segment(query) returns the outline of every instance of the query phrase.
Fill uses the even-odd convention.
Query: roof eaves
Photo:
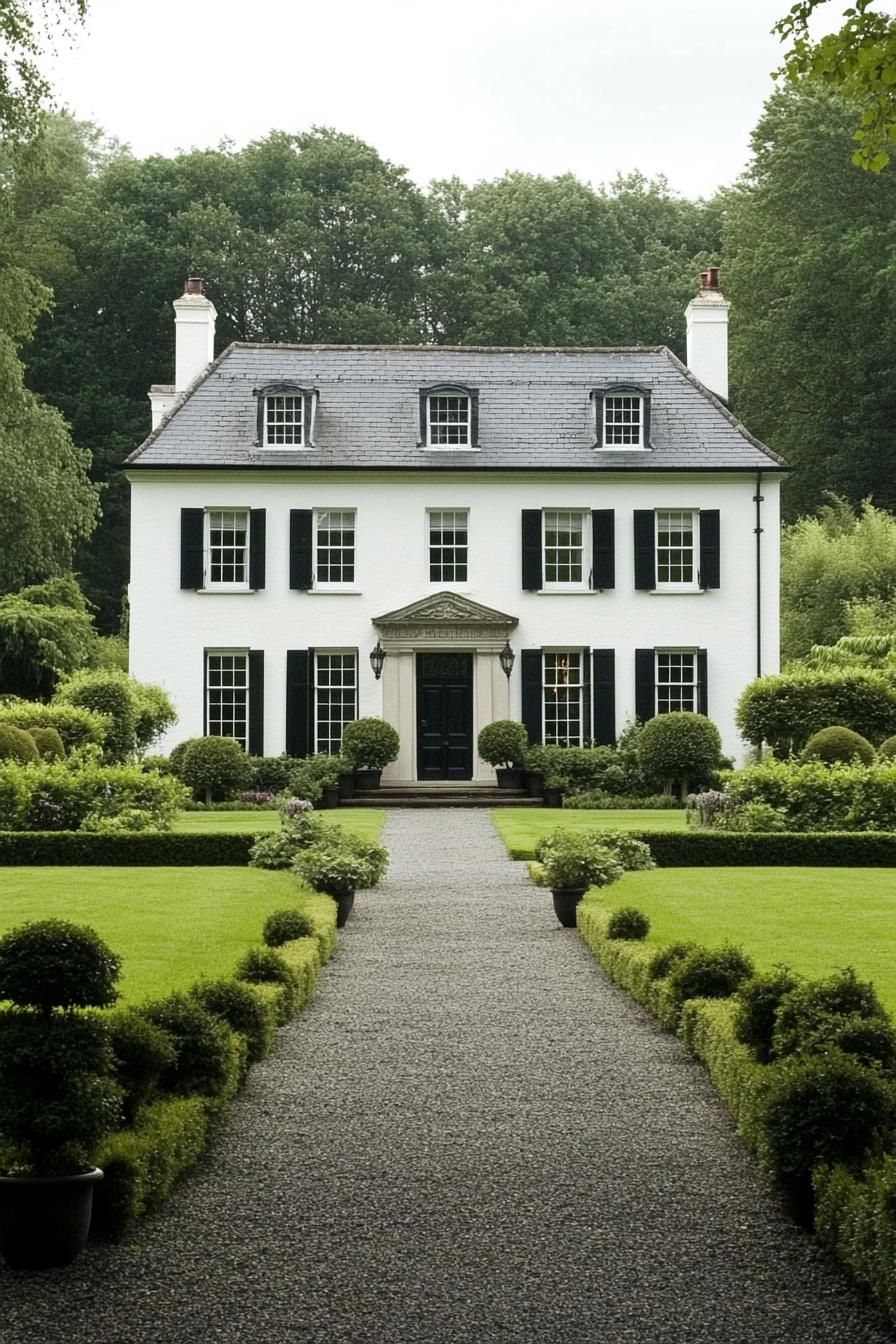
[[[667,347],[662,347],[662,351],[676,370],[685,376],[688,381],[696,388],[713,407],[718,410],[739,434],[756,449],[767,456],[780,467],[789,470],[793,470],[792,466],[780,455],[756,438],[730,410],[723,400],[715,394],[693,374],[691,370]]]
[[[154,443],[162,432],[195,392],[220,366],[236,347],[236,343],[232,342],[193,380],[185,390],[178,395],[173,405],[147,437],[124,461],[123,466],[134,464],[145,450]]]

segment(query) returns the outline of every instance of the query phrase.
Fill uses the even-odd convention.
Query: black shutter
[[[585,648],[582,652],[582,683],[583,687],[582,696],[582,739],[583,745],[592,739],[592,694],[591,671],[591,648]]]
[[[314,392],[305,392],[303,395],[303,446],[308,447],[315,447],[312,436],[312,422],[314,406]]]
[[[203,588],[204,576],[204,509],[181,508],[181,562],[180,585],[182,589],[197,590]]]
[[[542,555],[542,510],[523,509],[522,514],[522,589],[529,591],[539,591],[543,586]]]
[[[615,584],[615,515],[612,509],[592,510],[593,571],[591,588],[598,590],[614,589]]]
[[[312,673],[314,652],[309,649],[287,651],[286,720],[286,754],[295,757],[305,757],[311,752],[313,741],[311,718],[313,692]]]
[[[475,447],[479,447],[479,400],[478,391],[470,392],[470,434],[471,446]]]
[[[420,443],[425,446],[428,442],[428,393],[420,393],[419,404],[419,425]]]
[[[541,650],[522,650],[521,657],[522,720],[528,732],[531,745],[538,745],[542,743],[543,698],[543,659]]]
[[[655,653],[653,649],[640,649],[635,651],[635,713],[638,720],[644,723],[656,715],[655,676]]]
[[[697,712],[704,715],[708,715],[708,692],[707,669],[707,650],[698,648],[696,655],[697,669]]]
[[[247,748],[249,755],[264,756],[264,651],[250,650],[248,654],[248,670],[249,692]]]
[[[265,585],[266,518],[266,511],[262,509],[251,509],[250,514],[249,541],[249,587],[254,590],[264,589]]]
[[[720,514],[718,510],[701,510],[699,516],[700,550],[700,565],[699,586],[703,589],[718,589],[720,585]]]
[[[616,740],[615,703],[615,651],[611,649],[599,649],[593,651],[593,697],[594,701],[593,736],[595,745],[614,745]]]
[[[656,586],[655,542],[655,515],[653,510],[634,510],[635,585],[637,590],[653,590]]]
[[[289,585],[291,589],[306,591],[312,589],[313,561],[313,510],[292,509],[290,513],[290,562]]]

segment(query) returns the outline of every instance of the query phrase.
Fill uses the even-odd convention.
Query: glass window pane
[[[248,700],[249,695],[248,658],[247,654],[208,653],[206,658],[207,704],[207,735],[233,737],[245,750],[247,746]]]
[[[544,657],[544,741],[546,745],[577,746],[582,745],[582,699],[583,695],[582,656],[581,652],[545,652]]]
[[[334,755],[339,753],[344,726],[356,718],[357,680],[357,656],[355,652],[343,653],[319,653],[315,654],[315,727],[317,752]]]
[[[429,514],[429,560],[430,582],[466,582],[468,558],[468,515],[466,510],[432,510]]]

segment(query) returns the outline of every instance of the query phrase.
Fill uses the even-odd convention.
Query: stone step
[[[341,801],[340,806],[345,807],[374,808],[468,808],[535,807],[543,806],[542,800],[532,798],[526,795],[513,796],[510,791],[496,791],[494,795],[485,796],[479,791],[464,794],[446,792],[436,796],[413,793],[401,793],[381,789],[357,795],[353,799]]]

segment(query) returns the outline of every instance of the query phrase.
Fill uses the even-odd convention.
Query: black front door
[[[471,779],[473,762],[472,721],[472,654],[452,652],[417,653],[417,690],[418,780]]]

